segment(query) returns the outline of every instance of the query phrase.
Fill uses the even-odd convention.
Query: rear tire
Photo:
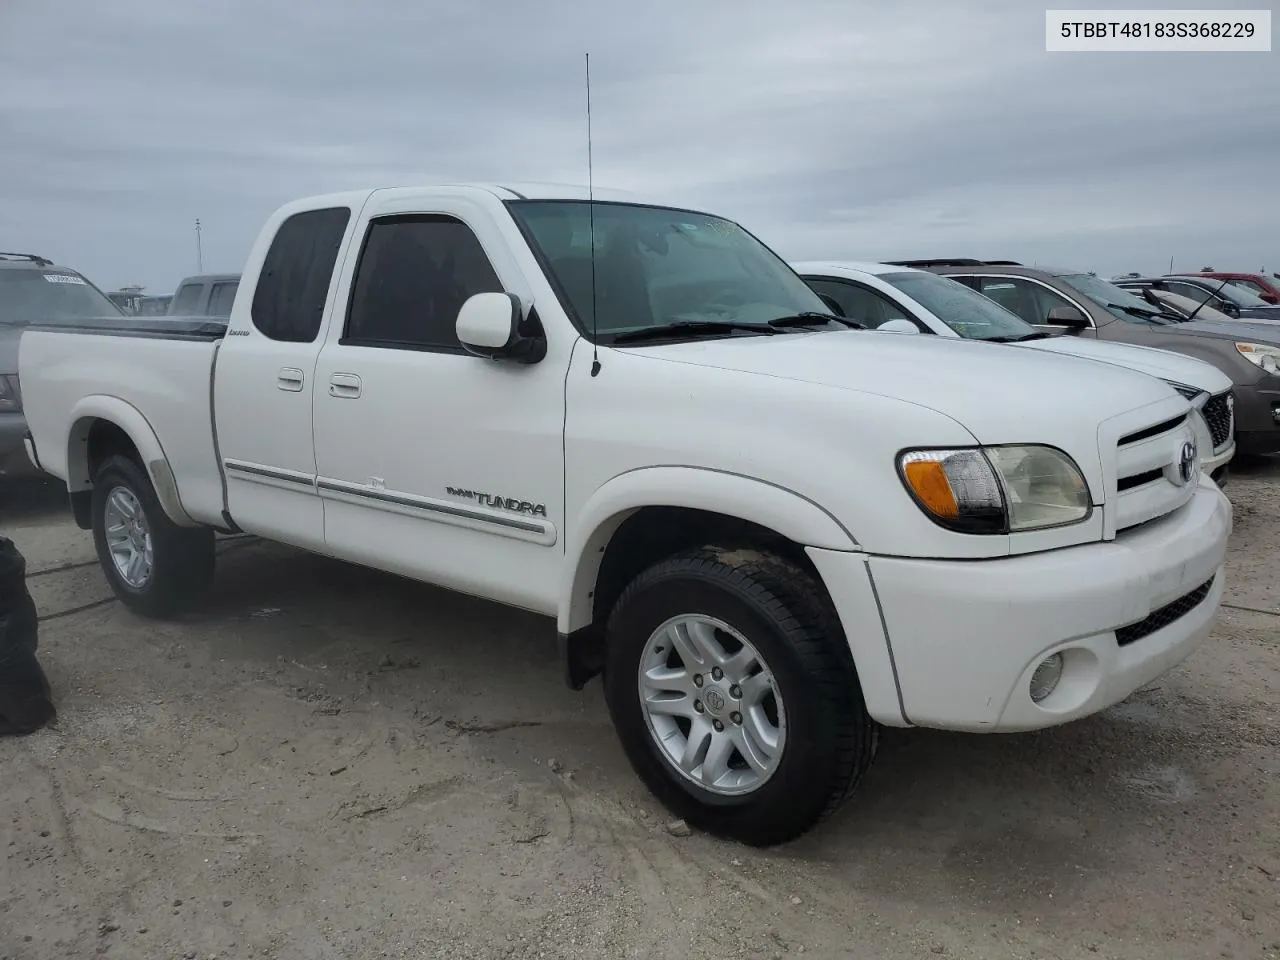
[[[179,527],[164,512],[148,475],[132,458],[117,454],[106,459],[96,472],[92,494],[92,529],[99,561],[117,598],[135,613],[152,618],[169,618],[185,610],[199,598],[212,582],[215,563],[215,537],[213,529]]]
[[[639,575],[625,590],[609,616],[604,686],[609,709],[621,743],[635,772],[672,812],[708,832],[755,846],[767,846],[795,839],[835,811],[849,795],[874,758],[877,728],[866,711],[858,676],[839,622],[818,585],[801,569],[778,557],[750,549],[728,550],[706,546],[662,561]]]

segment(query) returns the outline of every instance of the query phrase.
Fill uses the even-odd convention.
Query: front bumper
[[[2,412],[0,416],[0,478],[33,476],[39,472],[31,461],[27,454],[24,442],[27,432],[27,425],[21,412]]]
[[[832,596],[855,656],[869,712],[881,723],[981,732],[1022,731],[1054,726],[1098,712],[1122,700],[1178,664],[1207,637],[1222,596],[1224,558],[1232,522],[1231,503],[1209,479],[1203,477],[1193,499],[1172,514],[1122,534],[1117,540],[994,560],[943,561],[878,557],[814,549],[808,550]],[[1064,667],[1059,685],[1039,704],[1031,699],[1028,684],[1038,664],[1055,651],[1064,654]],[[1125,643],[1118,641],[1116,629],[1125,628]],[[1177,605],[1188,594],[1199,602]]]
[[[1252,386],[1236,386],[1236,398],[1235,417],[1238,452],[1249,455],[1267,454],[1280,452],[1280,377],[1266,376]]]

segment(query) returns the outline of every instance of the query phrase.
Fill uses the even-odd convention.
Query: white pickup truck
[[[243,531],[555,617],[568,681],[575,689],[601,673],[612,718],[634,770],[673,811],[710,831],[762,846],[796,837],[838,806],[873,760],[878,725],[1017,732],[1064,723],[1108,707],[1177,664],[1206,636],[1220,601],[1232,507],[1199,469],[1188,400],[1158,378],[1090,360],[931,337],[893,337],[851,329],[777,256],[737,224],[711,215],[566,187],[469,185],[364,190],[291,202],[271,216],[250,254],[229,321],[131,318],[128,329],[27,328],[19,352],[33,461],[66,482],[77,523],[93,532],[104,571],[122,602],[144,615],[168,615],[194,600],[214,575],[213,531]]]

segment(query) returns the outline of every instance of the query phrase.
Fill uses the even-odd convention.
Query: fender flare
[[[557,621],[558,633],[565,636],[592,624],[592,598],[601,561],[612,536],[623,521],[645,506],[682,507],[726,515],[764,526],[802,545],[851,552],[861,549],[851,532],[832,514],[812,500],[788,488],[739,474],[705,467],[674,465],[639,468],[616,476],[599,487],[585,503],[566,542],[566,560],[560,586]]]
[[[189,516],[182,505],[176,479],[155,430],[140,410],[122,399],[107,395],[89,395],[77,402],[71,412],[69,433],[67,439],[67,487],[73,493],[86,491],[92,488],[92,478],[88,474],[88,434],[94,420],[103,420],[122,430],[131,440],[142,458],[142,465],[150,478],[162,508],[175,524],[185,527],[202,526]]]

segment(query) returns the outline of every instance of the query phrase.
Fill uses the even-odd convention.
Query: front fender
[[[183,508],[176,480],[160,441],[149,421],[137,408],[120,398],[107,395],[90,395],[79,400],[73,408],[69,420],[71,425],[66,443],[66,477],[68,490],[73,493],[90,490],[92,486],[88,463],[88,437],[94,422],[101,419],[121,429],[132,441],[151,480],[159,501],[167,516],[176,524],[186,527],[200,526]]]
[[[727,471],[691,466],[657,466],[637,469],[615,476],[597,489],[577,515],[566,542],[566,561],[558,606],[558,631],[564,636],[589,625],[592,620],[592,598],[601,560],[608,544],[621,522],[643,507],[678,507],[702,510],[759,524],[803,546],[844,551],[860,549],[852,533],[822,506],[794,491],[774,484]]]

